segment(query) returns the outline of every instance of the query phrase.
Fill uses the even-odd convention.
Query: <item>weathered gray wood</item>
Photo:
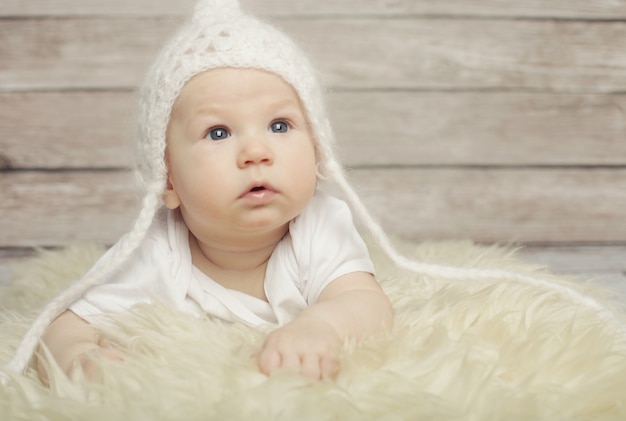
[[[383,0],[243,0],[250,9],[268,16],[294,36],[311,54],[328,84],[339,90],[328,98],[344,162],[362,168],[351,173],[363,196],[390,232],[413,239],[470,238],[481,241],[549,243],[626,243],[626,141],[626,0],[479,1]],[[0,168],[51,169],[55,172],[0,172],[0,247],[65,244],[78,239],[112,243],[128,226],[137,208],[128,173],[64,171],[64,168],[116,168],[130,165],[127,142],[134,133],[134,89],[158,49],[196,0],[167,1],[163,0],[1,0],[0,13]],[[540,169],[535,166],[573,166],[568,169]],[[620,166],[602,170],[585,166]],[[392,169],[397,166],[417,166],[422,168]],[[496,169],[480,168],[486,165],[503,166]],[[505,166],[534,166],[516,169]]]
[[[626,95],[568,95],[509,93],[381,92],[367,93],[339,93],[331,96],[330,106],[342,156],[349,166],[369,165],[626,165]]]
[[[622,245],[618,246],[595,246],[526,246],[519,251],[519,255],[524,259],[549,266],[555,270],[568,272],[581,273],[613,273],[626,272],[626,246]]]
[[[17,248],[5,247],[0,249],[0,266],[6,266],[7,264],[34,256],[37,252],[37,249],[29,248]]]
[[[626,169],[607,170],[603,169],[565,169],[547,170],[519,169],[410,169],[398,169],[353,171],[352,178],[361,196],[384,226],[393,232],[415,240],[457,238],[465,237],[484,242],[549,243],[600,243],[623,242],[626,237]]]
[[[90,89],[135,86],[147,69],[148,62],[153,59],[158,47],[167,39],[177,22],[175,18],[144,20],[123,17],[118,19],[44,19],[6,20],[0,26],[0,69],[0,90],[60,89],[81,87]]]
[[[124,172],[55,172],[51,173],[29,172],[9,173],[0,174],[0,190],[3,194],[3,199],[0,205],[0,246],[24,247],[61,245],[80,240],[89,240],[106,242],[118,237],[127,230],[137,208],[137,197],[134,191],[131,175]]]
[[[132,139],[135,128],[135,103],[134,96],[127,92],[50,92],[28,93],[0,93],[0,167],[17,169],[30,168],[95,168],[129,167],[131,163]]]
[[[347,165],[587,165],[626,165],[626,95],[568,95],[508,93],[386,92],[336,92],[329,95],[329,106],[342,156]],[[0,93],[0,166],[12,168],[118,168],[131,166],[131,142],[135,127],[135,96],[133,92],[62,92]]]
[[[611,24],[594,22],[550,22],[467,20],[440,20],[430,21],[407,19],[390,21],[344,20],[337,32],[325,30],[326,22],[315,21],[301,27],[295,22],[286,22],[285,27],[303,41],[316,39],[309,44],[315,58],[321,58],[320,63],[331,63],[329,83],[334,86],[356,88],[473,89],[524,89],[572,92],[606,92],[623,89],[626,70],[626,24],[620,23]]]
[[[12,277],[12,273],[11,270],[0,262],[0,287],[9,283]]]
[[[548,2],[544,0],[515,1],[511,0],[486,0],[482,1],[460,0],[435,1],[431,0],[355,0],[347,1],[325,0],[242,0],[241,2],[248,10],[269,15],[356,15],[437,15],[462,16],[538,17],[616,19],[626,17],[626,2],[622,0],[552,0]],[[3,0],[0,4],[0,16],[17,16],[122,15],[139,15],[182,14],[187,12],[197,0],[106,0]]]
[[[626,22],[507,21],[472,19],[334,19],[331,26],[326,19],[300,19],[284,18],[275,21],[304,45],[325,76],[326,83],[336,87],[354,89],[522,89],[570,92],[603,92],[626,91]],[[128,88],[136,85],[158,49],[176,25],[178,18],[135,18],[121,17],[116,19],[82,18],[5,20],[0,27],[0,90],[62,89],[67,88]]]
[[[355,170],[349,174],[364,201],[389,232],[412,240],[469,238],[483,242],[558,243],[612,243],[626,241],[626,169],[569,170],[565,169],[544,170],[520,169],[398,169],[394,170]],[[137,202],[128,173],[117,172],[64,172],[43,173],[17,172],[0,175],[0,191],[4,192],[0,205],[0,247],[25,247],[37,245],[59,245],[78,240],[85,240],[110,243],[127,230],[136,213]]]

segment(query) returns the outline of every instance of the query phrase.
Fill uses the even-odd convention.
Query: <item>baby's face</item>
[[[223,68],[208,71],[197,75],[184,86],[172,113],[167,136],[168,187],[164,196],[165,205],[171,209],[180,208],[184,219],[190,230],[199,240],[218,239],[240,236],[244,237],[269,232],[286,231],[288,222],[303,210],[313,195],[316,187],[316,157],[314,143],[308,122],[298,97],[292,87],[277,75],[259,70]]]

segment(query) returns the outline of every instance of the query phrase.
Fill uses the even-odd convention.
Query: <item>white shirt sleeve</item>
[[[70,305],[69,309],[80,317],[91,323],[99,322],[99,316],[104,313],[118,313],[130,309],[133,305],[158,301],[177,306],[176,297],[181,295],[184,300],[184,291],[179,292],[173,291],[171,268],[172,258],[167,239],[167,222],[156,220],[141,245],[131,256],[126,263],[122,265],[107,277],[102,284],[92,287],[79,299]],[[122,243],[121,239],[91,268],[88,274],[102,269]]]
[[[308,305],[314,304],[323,290],[334,280],[344,275],[355,272],[363,272],[374,273],[374,267],[369,255],[367,247],[354,225],[350,209],[345,202],[318,191],[305,210],[291,223],[290,230],[294,251],[298,263],[299,279],[299,288]]]

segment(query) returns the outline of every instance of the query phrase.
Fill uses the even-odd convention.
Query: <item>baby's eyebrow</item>
[[[299,102],[299,101],[289,98],[280,99],[275,101],[269,101],[267,105],[271,109],[280,111],[284,110],[287,111],[291,111],[304,112],[303,108]]]
[[[194,111],[192,115],[192,117],[202,116],[209,115],[214,115],[219,113],[220,109],[220,107],[216,105],[202,105],[204,106],[197,107]]]

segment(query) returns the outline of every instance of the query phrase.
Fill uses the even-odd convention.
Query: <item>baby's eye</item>
[[[272,132],[277,133],[286,133],[289,129],[290,128],[288,123],[284,121],[280,120],[282,121],[276,121],[272,123],[270,127]]]
[[[231,135],[230,134],[227,129],[226,129],[222,127],[217,127],[210,129],[208,133],[205,136],[205,138],[210,138],[210,139],[215,141],[222,140],[227,138]]]

